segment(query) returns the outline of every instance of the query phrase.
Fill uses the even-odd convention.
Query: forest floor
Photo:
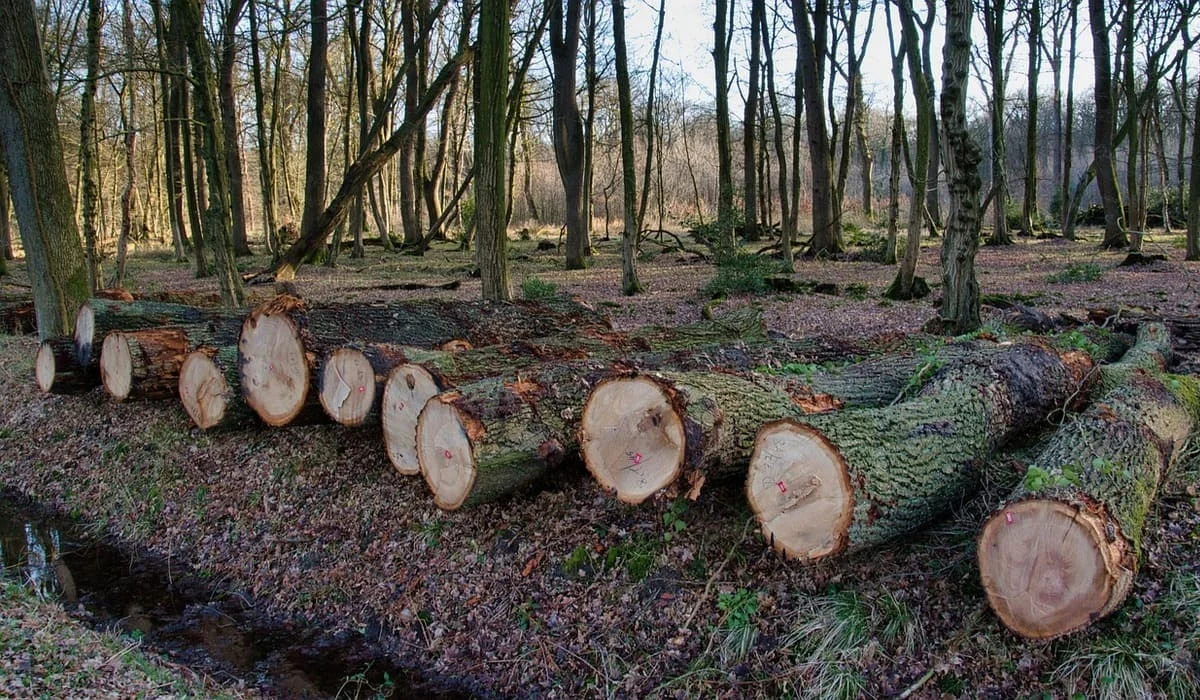
[[[975,564],[975,537],[984,516],[1020,477],[1021,448],[995,456],[1012,473],[929,529],[879,550],[809,567],[783,561],[764,545],[738,482],[712,484],[697,502],[669,501],[632,507],[609,498],[577,464],[562,470],[539,488],[498,503],[446,514],[433,506],[421,479],[397,477],[383,452],[378,429],[350,430],[329,426],[205,434],[192,429],[177,402],[114,404],[98,390],[79,397],[42,396],[32,382],[33,337],[0,336],[0,484],[80,519],[146,555],[162,557],[219,589],[259,601],[277,614],[302,616],[328,628],[365,632],[428,681],[482,696],[559,697],[897,697],[1197,697],[1200,684],[1200,446],[1193,446],[1165,486],[1146,539],[1146,558],[1129,602],[1083,634],[1045,644],[1023,642],[1005,630],[987,608]],[[1022,239],[1016,246],[980,249],[978,264],[982,293],[1049,313],[1082,317],[1089,308],[1126,306],[1167,315],[1195,314],[1200,305],[1200,263],[1184,263],[1180,237],[1152,236],[1144,248],[1170,259],[1141,267],[1116,267],[1125,254],[1100,251],[1094,237],[1076,242]],[[515,241],[511,252],[514,286],[532,294],[551,285],[603,308],[619,328],[697,320],[712,295],[701,291],[725,273],[678,251],[644,255],[638,266],[646,295],[621,296],[616,242],[598,242],[596,264],[588,271],[562,272],[560,252],[535,250],[535,241]],[[930,299],[892,303],[880,298],[896,269],[865,260],[798,261],[795,279],[837,284],[839,294],[732,295],[728,304],[760,303],[770,327],[786,334],[864,338],[917,332],[935,313],[938,286],[937,249],[927,246],[918,269],[934,286]],[[441,243],[423,258],[402,257],[368,246],[366,258],[302,269],[295,284],[302,295],[320,300],[377,300],[434,294],[466,299],[479,297],[468,254]],[[128,287],[135,292],[215,288],[158,253],[132,259]],[[462,280],[455,291],[402,291],[379,288],[395,282],[443,283]],[[19,263],[0,291],[19,294],[24,272]],[[988,307],[984,320],[999,325],[1000,312]],[[265,261],[244,260],[247,271]]]

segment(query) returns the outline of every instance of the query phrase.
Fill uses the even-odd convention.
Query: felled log
[[[101,348],[100,373],[102,382],[108,392],[115,400],[167,398],[178,394],[180,370],[187,355],[201,346],[217,348],[235,346],[241,323],[237,317],[222,316],[206,323],[181,326],[168,326],[137,331],[115,331],[106,335]]]
[[[764,425],[756,437],[747,477],[747,498],[771,547],[789,557],[809,561],[873,546],[917,530],[980,487],[982,462],[997,445],[1047,424],[1047,416],[1085,397],[1093,363],[1085,354],[1071,351],[1061,353],[1037,343],[1013,345],[990,357],[965,359],[946,366],[912,399],[892,406],[784,419]]]
[[[40,390],[47,393],[62,394],[76,394],[86,392],[99,384],[99,372],[96,366],[84,366],[79,364],[73,338],[50,338],[41,343],[34,362],[35,378]]]
[[[417,421],[416,452],[420,468],[440,507],[448,509],[494,500],[530,484],[579,448],[580,420],[587,398],[597,384],[623,370],[653,371],[667,368],[676,371],[724,369],[728,371],[747,370],[773,363],[817,364],[850,357],[867,350],[826,338],[818,338],[630,355],[618,363],[605,359],[541,364],[516,373],[459,386],[427,401]],[[819,406],[836,406],[831,396],[803,392],[799,386],[793,388],[795,399]]]
[[[1137,570],[1147,518],[1162,479],[1200,419],[1200,383],[1193,377],[1165,375],[1154,369],[1153,353],[1165,350],[1161,347],[1134,354],[1115,366],[1100,368],[1109,389],[1083,413],[1070,419],[1042,444],[1021,484],[984,524],[977,551],[982,582],[991,606],[1002,622],[1014,632],[1029,639],[1052,639],[1083,628],[1115,611],[1127,597]],[[1154,347],[1144,333],[1138,350]]]
[[[166,326],[201,324],[216,320],[240,319],[245,312],[201,308],[185,305],[147,301],[124,302],[101,299],[92,299],[81,306],[75,317],[74,338],[78,360],[81,365],[98,365],[100,354],[98,346],[107,334],[114,331],[129,331]]]
[[[545,336],[565,327],[607,330],[611,327],[602,315],[576,302],[564,298],[503,303],[454,301],[431,299],[386,305],[344,305],[308,308],[299,298],[284,294],[255,308],[245,319],[239,343],[239,360],[242,390],[249,404],[266,424],[275,426],[286,425],[308,405],[318,405],[314,384],[318,360],[330,349],[353,342],[401,344],[429,348],[466,344],[473,346],[496,344],[520,338]]]

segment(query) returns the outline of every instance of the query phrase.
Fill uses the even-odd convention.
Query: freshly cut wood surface
[[[441,391],[442,387],[428,371],[420,365],[405,364],[395,367],[386,381],[382,399],[384,419],[382,425],[385,447],[390,462],[400,474],[415,475],[421,472],[416,439],[418,418],[426,403]]]
[[[1165,329],[1148,327],[1139,335],[1139,342],[1122,362],[1100,368],[1102,386],[1109,388],[1088,409],[1064,423],[1039,449],[1019,487],[983,526],[977,552],[981,578],[991,606],[1003,623],[1017,634],[1032,639],[1051,639],[1078,630],[1116,610],[1128,595],[1138,567],[1146,521],[1164,475],[1200,422],[1200,384],[1195,377],[1173,376],[1160,373],[1169,352]]]
[[[1060,352],[1034,343],[1007,346],[997,353],[955,361],[940,370],[914,398],[891,406],[789,418],[765,425],[757,436],[747,478],[747,496],[768,541],[785,556],[809,561],[880,544],[921,528],[978,489],[982,479],[981,466],[993,449],[1010,439],[1048,425],[1047,416],[1086,398],[1094,364],[1080,352]],[[838,488],[850,487],[849,506]],[[841,477],[828,476],[834,468],[844,470]]]
[[[73,338],[53,338],[42,342],[35,357],[34,365],[36,381],[40,390],[46,393],[63,394],[74,394],[83,393],[99,385],[100,379],[98,368],[94,366],[83,366],[79,364]]]
[[[255,308],[244,320],[239,347],[243,389],[249,404],[268,425],[286,425],[310,405],[319,406],[319,360],[338,347],[354,343],[383,343],[429,348],[489,345],[548,334],[565,327],[606,331],[611,328],[606,318],[581,304],[561,297],[535,302],[467,302],[438,299],[423,299],[387,305],[344,304],[308,307],[297,297],[283,294]]]

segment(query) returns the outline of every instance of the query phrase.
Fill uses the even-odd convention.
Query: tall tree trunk
[[[1115,117],[1114,96],[1112,81],[1112,62],[1108,33],[1104,31],[1092,31],[1095,80],[1095,118],[1094,163],[1097,182],[1104,210],[1105,230],[1102,248],[1123,248],[1129,245],[1128,237],[1122,225],[1123,207],[1117,181],[1113,153],[1114,144],[1113,133]],[[1106,0],[1089,0],[1089,19],[1092,27],[1108,27],[1108,13]]]
[[[349,38],[352,54],[358,124],[358,155],[366,152],[374,145],[367,143],[369,132],[368,92],[372,83],[373,62],[370,56],[371,5],[369,0],[356,0],[347,4]],[[366,221],[366,197],[361,192],[354,197],[349,216],[349,228],[354,242],[351,257],[360,258],[364,256],[363,238]]]
[[[1126,110],[1133,118],[1129,120],[1127,146],[1125,209],[1124,228],[1135,231],[1144,231],[1146,218],[1144,194],[1145,187],[1141,176],[1140,153],[1142,146],[1142,124],[1146,117],[1144,104],[1138,98],[1139,87],[1134,48],[1136,27],[1136,14],[1139,4],[1134,0],[1124,0],[1121,27],[1117,34],[1118,42],[1117,50],[1124,56],[1121,60],[1123,77],[1121,85],[1124,95]],[[1140,246],[1140,237],[1134,240],[1134,246]],[[1153,76],[1146,75],[1144,79],[1154,80]]]
[[[638,235],[637,225],[636,178],[633,140],[634,132],[630,78],[628,68],[624,21],[624,0],[612,0],[615,61],[620,119],[622,176],[624,197],[624,229],[622,235],[622,292],[626,295],[633,295],[642,291],[635,269],[636,240]]]
[[[475,111],[475,133],[474,144],[477,253],[481,275],[483,299],[506,300],[513,298],[508,276],[506,217],[508,184],[507,179],[507,117],[509,84],[510,34],[510,9],[508,0],[482,0],[479,24]]]
[[[88,274],[75,219],[55,109],[55,99],[49,83],[32,0],[11,0],[0,4],[0,146],[12,187],[11,195],[19,226],[33,298],[39,335],[42,341],[71,333],[74,314],[89,296]]]
[[[98,242],[98,221],[100,213],[100,197],[97,179],[99,166],[96,139],[96,97],[97,83],[100,67],[100,33],[102,6],[101,0],[88,0],[86,40],[86,73],[80,111],[80,154],[82,217],[84,248],[86,258],[89,288],[93,293],[103,285]]]
[[[759,213],[757,209],[757,200],[759,187],[756,177],[756,134],[755,119],[759,105],[759,75],[761,31],[760,15],[765,15],[764,0],[750,0],[751,48],[749,61],[745,108],[743,115],[743,155],[744,189],[743,205],[745,238],[749,241],[759,241]]]
[[[1014,243],[1007,221],[1007,209],[1010,196],[1007,169],[1006,136],[1005,132],[1006,122],[1005,108],[1007,80],[1003,50],[1005,35],[1004,23],[1006,11],[1006,0],[985,0],[983,4],[985,30],[987,38],[987,50],[991,79],[991,112],[990,116],[991,140],[992,198],[993,229],[987,240],[989,245],[1009,245]]]
[[[222,43],[218,80],[218,91],[225,148],[223,156],[228,173],[230,190],[230,210],[234,251],[237,256],[251,255],[248,245],[242,163],[239,139],[234,78],[236,56],[235,32],[248,0],[230,0],[223,20]]]
[[[925,215],[931,236],[935,237],[943,222],[940,204],[940,185],[941,147],[937,111],[932,105],[936,83],[932,65],[931,39],[932,39],[937,3],[930,1],[927,4],[927,13],[925,19],[921,24],[922,34],[922,62],[926,83],[928,87],[930,104],[929,155],[926,166]]]
[[[576,101],[576,68],[580,34],[581,0],[566,0],[565,22],[562,0],[554,0],[551,4],[550,42],[553,65],[553,132],[552,137],[558,171],[564,190],[566,206],[566,266],[568,270],[586,268],[587,223],[584,215],[585,179],[584,126]]]
[[[794,210],[799,205],[791,197],[791,190],[782,115],[775,83],[774,62],[774,37],[767,23],[766,12],[759,14],[763,47],[764,61],[766,68],[767,92],[771,108],[773,127],[773,137],[778,167],[778,188],[782,221],[782,232],[780,246],[784,269],[789,272],[794,272],[793,240],[795,241],[797,216]],[[685,140],[688,126],[685,122],[683,129]],[[792,164],[793,172],[797,165],[793,159]],[[792,172],[797,178],[798,173]]]
[[[10,224],[10,196],[7,171],[2,158],[0,160],[0,276],[7,274],[7,262],[15,259],[12,245],[12,236]]]
[[[259,0],[249,0],[249,15],[251,37],[250,44],[252,67],[257,145],[262,208],[263,232],[263,241],[269,252],[274,256],[280,252],[280,241],[276,238],[279,225],[276,210],[275,179],[271,138],[268,133],[269,125],[265,116],[265,104],[266,98],[263,80],[263,72],[261,59],[258,8]]]
[[[890,9],[886,16],[888,29],[889,49],[893,82],[893,105],[890,141],[889,180],[889,198],[887,220],[887,234],[883,259],[884,264],[893,265],[897,263],[897,251],[900,197],[900,180],[901,168],[904,164],[903,154],[907,149],[903,110],[904,100],[904,64],[906,47],[902,39],[897,49]]]
[[[1200,260],[1200,95],[1198,93],[1194,103],[1194,114],[1189,186],[1187,229],[1186,238],[1186,259],[1190,261]]]
[[[718,159],[718,239],[717,251],[719,256],[731,256],[736,248],[733,229],[734,190],[733,186],[729,100],[729,54],[732,29],[729,13],[731,0],[716,0],[713,53],[715,74],[716,132]]]
[[[636,231],[639,236],[644,227],[645,216],[650,198],[650,187],[652,168],[655,156],[655,134],[656,130],[655,105],[655,96],[658,78],[658,68],[663,30],[665,22],[665,0],[660,0],[655,41],[653,47],[647,95],[645,124],[646,128],[643,182],[636,219]]]
[[[911,0],[897,0],[902,30],[902,38],[917,108],[916,131],[914,139],[916,146],[916,156],[912,164],[910,179],[912,184],[905,254],[896,278],[885,294],[888,298],[909,299],[924,296],[928,291],[927,284],[915,274],[920,248],[921,227],[925,217],[926,203],[922,201],[921,193],[925,191],[931,144],[930,132],[933,120],[932,92],[917,49],[920,44]]]
[[[829,16],[828,0],[816,0],[816,5],[810,16],[806,2],[793,2],[792,6],[797,35],[797,59],[802,78],[808,143],[812,175],[812,237],[808,253],[817,257],[843,253],[840,218],[834,200],[832,164],[830,141],[826,125],[823,81]]]
[[[176,69],[167,58],[168,33],[162,7],[161,0],[150,0],[155,30],[155,44],[158,64],[160,69],[159,78],[163,114],[162,127],[163,160],[165,165],[165,185],[169,223],[171,230],[176,262],[185,262],[188,239],[184,224],[184,203],[183,184],[179,151],[179,126],[175,118],[177,97],[174,87],[176,80],[170,76]]]
[[[208,182],[208,207],[204,216],[204,237],[213,255],[217,279],[223,305],[229,308],[244,306],[245,296],[241,279],[236,266],[230,227],[228,176],[224,169],[222,131],[218,124],[217,103],[211,72],[209,48],[202,26],[202,16],[198,0],[171,0],[180,5],[180,17],[183,21],[182,33],[187,38],[192,80],[195,92],[195,121],[202,132],[202,150]]]
[[[107,287],[124,287],[129,239],[133,235],[136,173],[136,89],[132,82],[134,74],[134,53],[136,49],[132,16],[131,0],[122,0],[122,34],[126,54],[122,87],[119,96],[125,160],[125,184],[121,194],[121,226],[118,239],[114,274]]]
[[[600,78],[597,70],[596,49],[596,36],[600,9],[595,2],[587,2],[584,9],[586,32],[584,57],[587,106],[583,124],[583,161],[582,216],[584,222],[583,255],[588,256],[592,255],[591,242],[591,231],[593,224],[593,193],[596,102]]]
[[[1076,54],[1078,27],[1078,5],[1074,2],[1067,2],[1070,16],[1070,35],[1068,56],[1067,92],[1066,99],[1065,132],[1063,140],[1063,152],[1061,202],[1061,226],[1064,238],[1074,240],[1075,224],[1073,210],[1068,201],[1070,194],[1074,147],[1074,123],[1075,117],[1073,88],[1076,68]]]
[[[852,88],[856,95],[855,101],[859,108],[855,111],[854,124],[857,148],[859,152],[861,165],[861,200],[863,213],[868,221],[873,221],[875,216],[873,204],[874,192],[873,188],[874,170],[874,156],[867,142],[866,123],[867,111],[865,107],[861,71],[856,77]]]
[[[200,278],[207,277],[210,273],[200,210],[201,188],[194,157],[195,140],[190,114],[191,109],[187,75],[187,46],[180,2],[171,1],[168,5],[169,21],[167,50],[172,72],[172,96],[169,100],[178,143],[181,147],[181,162],[182,186],[195,258],[195,277]]]
[[[1037,181],[1038,175],[1037,156],[1038,102],[1037,82],[1036,77],[1040,71],[1041,61],[1041,39],[1042,25],[1040,0],[1027,0],[1028,12],[1028,75],[1033,77],[1027,80],[1027,114],[1025,160],[1025,176],[1022,213],[1022,230],[1029,235],[1033,235],[1039,217],[1037,202]]]
[[[321,213],[325,207],[326,155],[326,86],[328,35],[328,22],[326,0],[311,0],[310,7],[312,31],[308,71],[306,149],[304,199],[301,226],[301,238],[308,238],[315,230]]]
[[[943,292],[941,319],[945,332],[958,336],[973,331],[980,326],[979,287],[975,273],[975,259],[978,246],[981,221],[979,206],[980,177],[978,172],[982,154],[967,130],[966,95],[970,77],[972,0],[949,0],[947,4],[946,35],[943,51],[943,72],[940,105],[945,163],[950,194],[950,210],[942,244],[942,272]]]

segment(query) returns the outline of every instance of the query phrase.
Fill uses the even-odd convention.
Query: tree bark
[[[586,247],[588,223],[584,215],[584,168],[585,164],[583,122],[576,101],[576,66],[579,51],[581,0],[566,0],[565,23],[564,19],[563,0],[551,2],[550,43],[554,71],[553,90],[553,142],[559,174],[564,189],[566,208],[566,266],[568,270],[586,268]]]
[[[258,0],[249,0],[250,44],[256,127],[257,147],[262,208],[263,242],[267,249],[273,256],[279,254],[280,250],[276,232],[279,226],[276,209],[276,192],[272,140],[268,133],[268,124],[265,114],[265,95],[259,37]]]
[[[481,0],[479,44],[475,89],[475,183],[477,254],[485,300],[501,301],[511,299],[512,292],[508,274],[507,245],[507,176],[506,111],[508,106],[510,14],[508,0]]]
[[[80,153],[79,158],[81,174],[80,190],[84,249],[87,267],[89,292],[93,293],[103,287],[103,282],[98,241],[98,220],[100,216],[100,197],[98,181],[98,157],[96,141],[96,94],[100,60],[100,31],[102,8],[102,0],[88,0],[86,40],[87,44],[86,72],[80,110]]]
[[[29,0],[13,0],[0,6],[0,144],[11,186],[11,197],[17,218],[37,316],[38,333],[42,340],[70,333],[72,314],[88,296],[88,275],[75,221],[52,92],[47,77],[44,55],[39,44],[34,4]]]
[[[84,366],[94,366],[100,361],[99,345],[109,333],[119,331],[134,331],[163,326],[217,324],[233,320],[239,322],[244,312],[204,308],[167,302],[145,301],[117,301],[94,298],[79,306],[75,318],[73,338],[79,363]]]
[[[765,14],[765,0],[750,0],[750,52],[743,123],[742,153],[743,159],[743,196],[744,236],[747,241],[758,241],[761,237],[759,233],[759,214],[757,206],[759,190],[756,167],[757,148],[756,139],[756,117],[759,106],[759,75],[761,34],[762,30],[760,16]]]
[[[1195,100],[1189,185],[1187,230],[1186,237],[1186,259],[1190,261],[1200,260],[1200,93]]]
[[[816,0],[815,8],[810,13],[806,1],[791,3],[797,36],[797,61],[802,77],[805,115],[811,168],[812,216],[813,233],[808,253],[816,257],[843,253],[840,214],[834,200],[831,146],[826,124],[824,95],[824,69],[827,46],[827,32],[829,9],[827,0]]]
[[[1112,61],[1108,33],[1104,31],[1093,31],[1093,42],[1095,85],[1095,119],[1094,168],[1104,210],[1105,230],[1102,248],[1124,248],[1130,244],[1122,223],[1124,216],[1121,195],[1117,182],[1113,153],[1114,146],[1113,127],[1115,118],[1114,93],[1112,82]],[[1089,19],[1093,27],[1108,27],[1108,16],[1107,3],[1103,0],[1089,0]]]
[[[310,238],[318,228],[320,215],[325,208],[326,164],[326,84],[328,36],[328,24],[326,0],[310,0],[311,36],[308,67],[306,112],[307,116],[304,197],[301,224],[301,241]],[[330,231],[337,226],[330,226]]]
[[[1022,229],[1028,235],[1033,236],[1039,219],[1037,198],[1038,188],[1037,146],[1038,126],[1038,80],[1028,78],[1026,106],[1027,113],[1023,203],[1022,212]],[[1041,2],[1030,0],[1027,4],[1028,24],[1028,76],[1037,76],[1041,66],[1041,35],[1042,31]]]
[[[716,133],[718,160],[718,252],[722,255],[732,256],[736,249],[734,234],[734,190],[733,185],[729,96],[729,56],[732,28],[729,16],[731,0],[716,0],[716,11],[714,25],[714,47],[712,53],[714,57],[716,113]]]
[[[116,401],[161,399],[178,396],[180,371],[187,355],[201,347],[232,347],[236,345],[241,323],[237,316],[223,316],[204,324],[165,326],[133,331],[115,331],[105,335],[100,355],[100,379],[108,394]]]
[[[758,432],[747,478],[747,494],[769,544],[785,556],[807,562],[874,546],[917,530],[978,489],[982,482],[982,463],[997,446],[1042,424],[1050,413],[1072,403],[1085,387],[1093,363],[1080,353],[1055,351],[1035,344],[1023,344],[991,357],[954,362],[941,370],[913,399],[893,406],[809,416],[767,424]]]
[[[248,0],[231,0],[226,10],[222,25],[222,45],[218,70],[218,95],[224,140],[224,152],[225,166],[228,173],[232,241],[234,254],[238,256],[250,255],[251,251],[248,245],[243,174],[235,96],[234,73],[236,58],[235,33]]]
[[[118,95],[124,151],[125,181],[120,200],[121,216],[121,226],[118,237],[114,274],[107,285],[108,288],[124,288],[129,242],[134,233],[134,222],[136,190],[136,89],[132,84],[134,73],[134,53],[136,49],[131,0],[122,0],[122,35],[126,54],[122,86]]]
[[[1007,78],[1005,71],[1004,47],[1005,35],[1004,22],[1007,10],[1005,0],[984,0],[984,21],[987,39],[987,50],[991,79],[990,112],[993,227],[987,241],[989,245],[1010,245],[1014,243],[1007,221],[1007,208],[1010,197],[1007,168],[1006,136],[1005,131],[1007,118],[1005,113]]]
[[[10,221],[10,197],[7,171],[2,158],[0,161],[0,277],[8,273],[7,262],[14,259]]]
[[[978,248],[981,223],[979,196],[981,185],[979,166],[982,156],[968,129],[966,107],[966,95],[970,76],[972,0],[948,0],[947,5],[946,40],[943,46],[943,74],[940,101],[943,153],[950,193],[949,217],[942,244],[941,256],[943,291],[940,319],[944,331],[954,335],[969,333],[980,327],[979,288],[975,270],[975,259]]]
[[[1102,383],[1108,390],[1083,413],[1071,418],[1040,446],[1021,484],[983,526],[977,553],[982,582],[990,604],[1002,622],[1020,636],[1032,639],[1051,639],[1079,630],[1115,611],[1129,594],[1142,552],[1145,526],[1161,480],[1196,427],[1196,417],[1200,415],[1200,386],[1194,377],[1162,375],[1156,361],[1168,352],[1166,329],[1146,327],[1131,358],[1100,369]],[[1158,353],[1140,353],[1153,335],[1159,337]]]
[[[636,245],[639,234],[637,216],[637,192],[634,150],[634,130],[631,92],[624,24],[624,0],[612,0],[615,62],[620,120],[622,178],[624,197],[624,229],[622,233],[622,293],[628,296],[640,293],[643,289],[637,277],[635,262]]]

